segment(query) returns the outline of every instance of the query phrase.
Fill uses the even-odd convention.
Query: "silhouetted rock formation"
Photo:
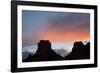
[[[40,42],[38,44],[38,51],[37,49],[36,54],[32,55],[29,55],[28,58],[23,60],[23,62],[27,62],[38,61],[51,61],[55,60],[53,61],[58,60],[73,60],[86,59],[90,59],[90,42],[88,42],[85,46],[81,41],[79,42],[75,42],[73,46],[72,51],[68,56],[64,57],[64,58],[59,55],[51,49],[51,43],[47,40],[40,40]]]
[[[38,49],[35,55],[31,56],[30,54],[29,57],[27,59],[23,60],[23,62],[27,62],[38,61],[45,61],[58,60],[62,60],[63,58],[59,55],[54,52],[51,48],[51,44],[48,40],[44,41],[46,40],[40,40],[40,42],[38,44]]]
[[[81,42],[75,42],[73,48],[72,47],[72,51],[67,57],[66,55],[65,59],[70,60],[75,60],[78,59],[76,60],[81,59],[89,59],[90,57],[90,45],[89,41],[86,45],[82,45],[84,44],[80,41]]]

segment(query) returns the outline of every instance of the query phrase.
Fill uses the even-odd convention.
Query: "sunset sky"
[[[23,10],[22,13],[22,41],[23,47],[28,46],[36,45],[39,41],[40,40],[49,40],[56,49],[56,47],[58,48],[66,48],[67,50],[68,46],[71,47],[69,46],[71,45],[67,45],[76,41],[89,41],[90,39],[90,14],[86,13],[80,13],[68,12],[70,13],[66,12],[59,12],[37,11]],[[65,47],[64,46],[60,47],[58,46],[61,46],[56,44],[66,45],[65,46]]]

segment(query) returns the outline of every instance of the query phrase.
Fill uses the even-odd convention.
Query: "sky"
[[[90,39],[90,14],[88,13],[81,13],[67,12],[63,12],[43,11],[26,10],[23,10],[22,13],[22,46],[23,48],[27,46],[30,46],[35,45],[41,40],[49,40],[51,43],[54,49],[58,48],[59,49],[64,48],[68,49],[72,48],[73,42],[78,41],[89,41]]]

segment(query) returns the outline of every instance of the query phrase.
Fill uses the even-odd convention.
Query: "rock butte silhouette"
[[[49,61],[64,60],[68,60],[83,59],[89,59],[90,57],[90,45],[89,41],[86,45],[82,45],[84,44],[80,41],[81,42],[75,42],[73,46],[72,51],[68,56],[64,57],[63,57],[59,55],[51,49],[51,42],[50,44],[49,40],[40,40],[40,42],[38,44],[38,49],[36,53],[37,54],[32,55],[34,56],[30,55],[29,55],[27,59],[23,60],[23,62],[27,62],[38,61]]]
[[[40,42],[38,44],[38,49],[35,55],[31,56],[30,54],[29,57],[25,60],[23,61],[26,62],[29,61],[27,62],[34,61],[45,61],[58,60],[63,59],[60,55],[56,54],[51,48],[51,43],[47,40],[40,40]]]
[[[64,57],[68,60],[82,59],[90,59],[90,42],[88,42],[85,46],[81,41],[79,42],[75,42],[73,48],[72,47],[72,51],[68,56]]]

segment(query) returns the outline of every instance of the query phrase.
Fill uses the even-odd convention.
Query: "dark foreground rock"
[[[90,59],[90,42],[88,42],[85,46],[81,41],[79,42],[75,42],[73,48],[72,47],[72,51],[67,57],[66,55],[65,59],[70,60],[83,59]]]
[[[23,62],[27,62],[38,61],[49,61],[64,60],[73,60],[86,59],[90,59],[90,42],[88,42],[85,46],[81,41],[79,42],[75,42],[73,46],[72,51],[70,54],[65,57],[63,57],[59,55],[51,49],[51,43],[47,40],[41,40],[38,44],[38,51],[37,49],[36,54],[32,55],[29,55],[28,58],[23,60]]]
[[[62,60],[64,58],[62,57],[56,53],[51,49],[51,44],[47,39],[46,41],[42,40],[38,43],[38,49],[35,55],[31,56],[30,54],[29,57],[27,59],[23,60],[23,62],[27,62],[36,61],[45,61],[58,60]]]

